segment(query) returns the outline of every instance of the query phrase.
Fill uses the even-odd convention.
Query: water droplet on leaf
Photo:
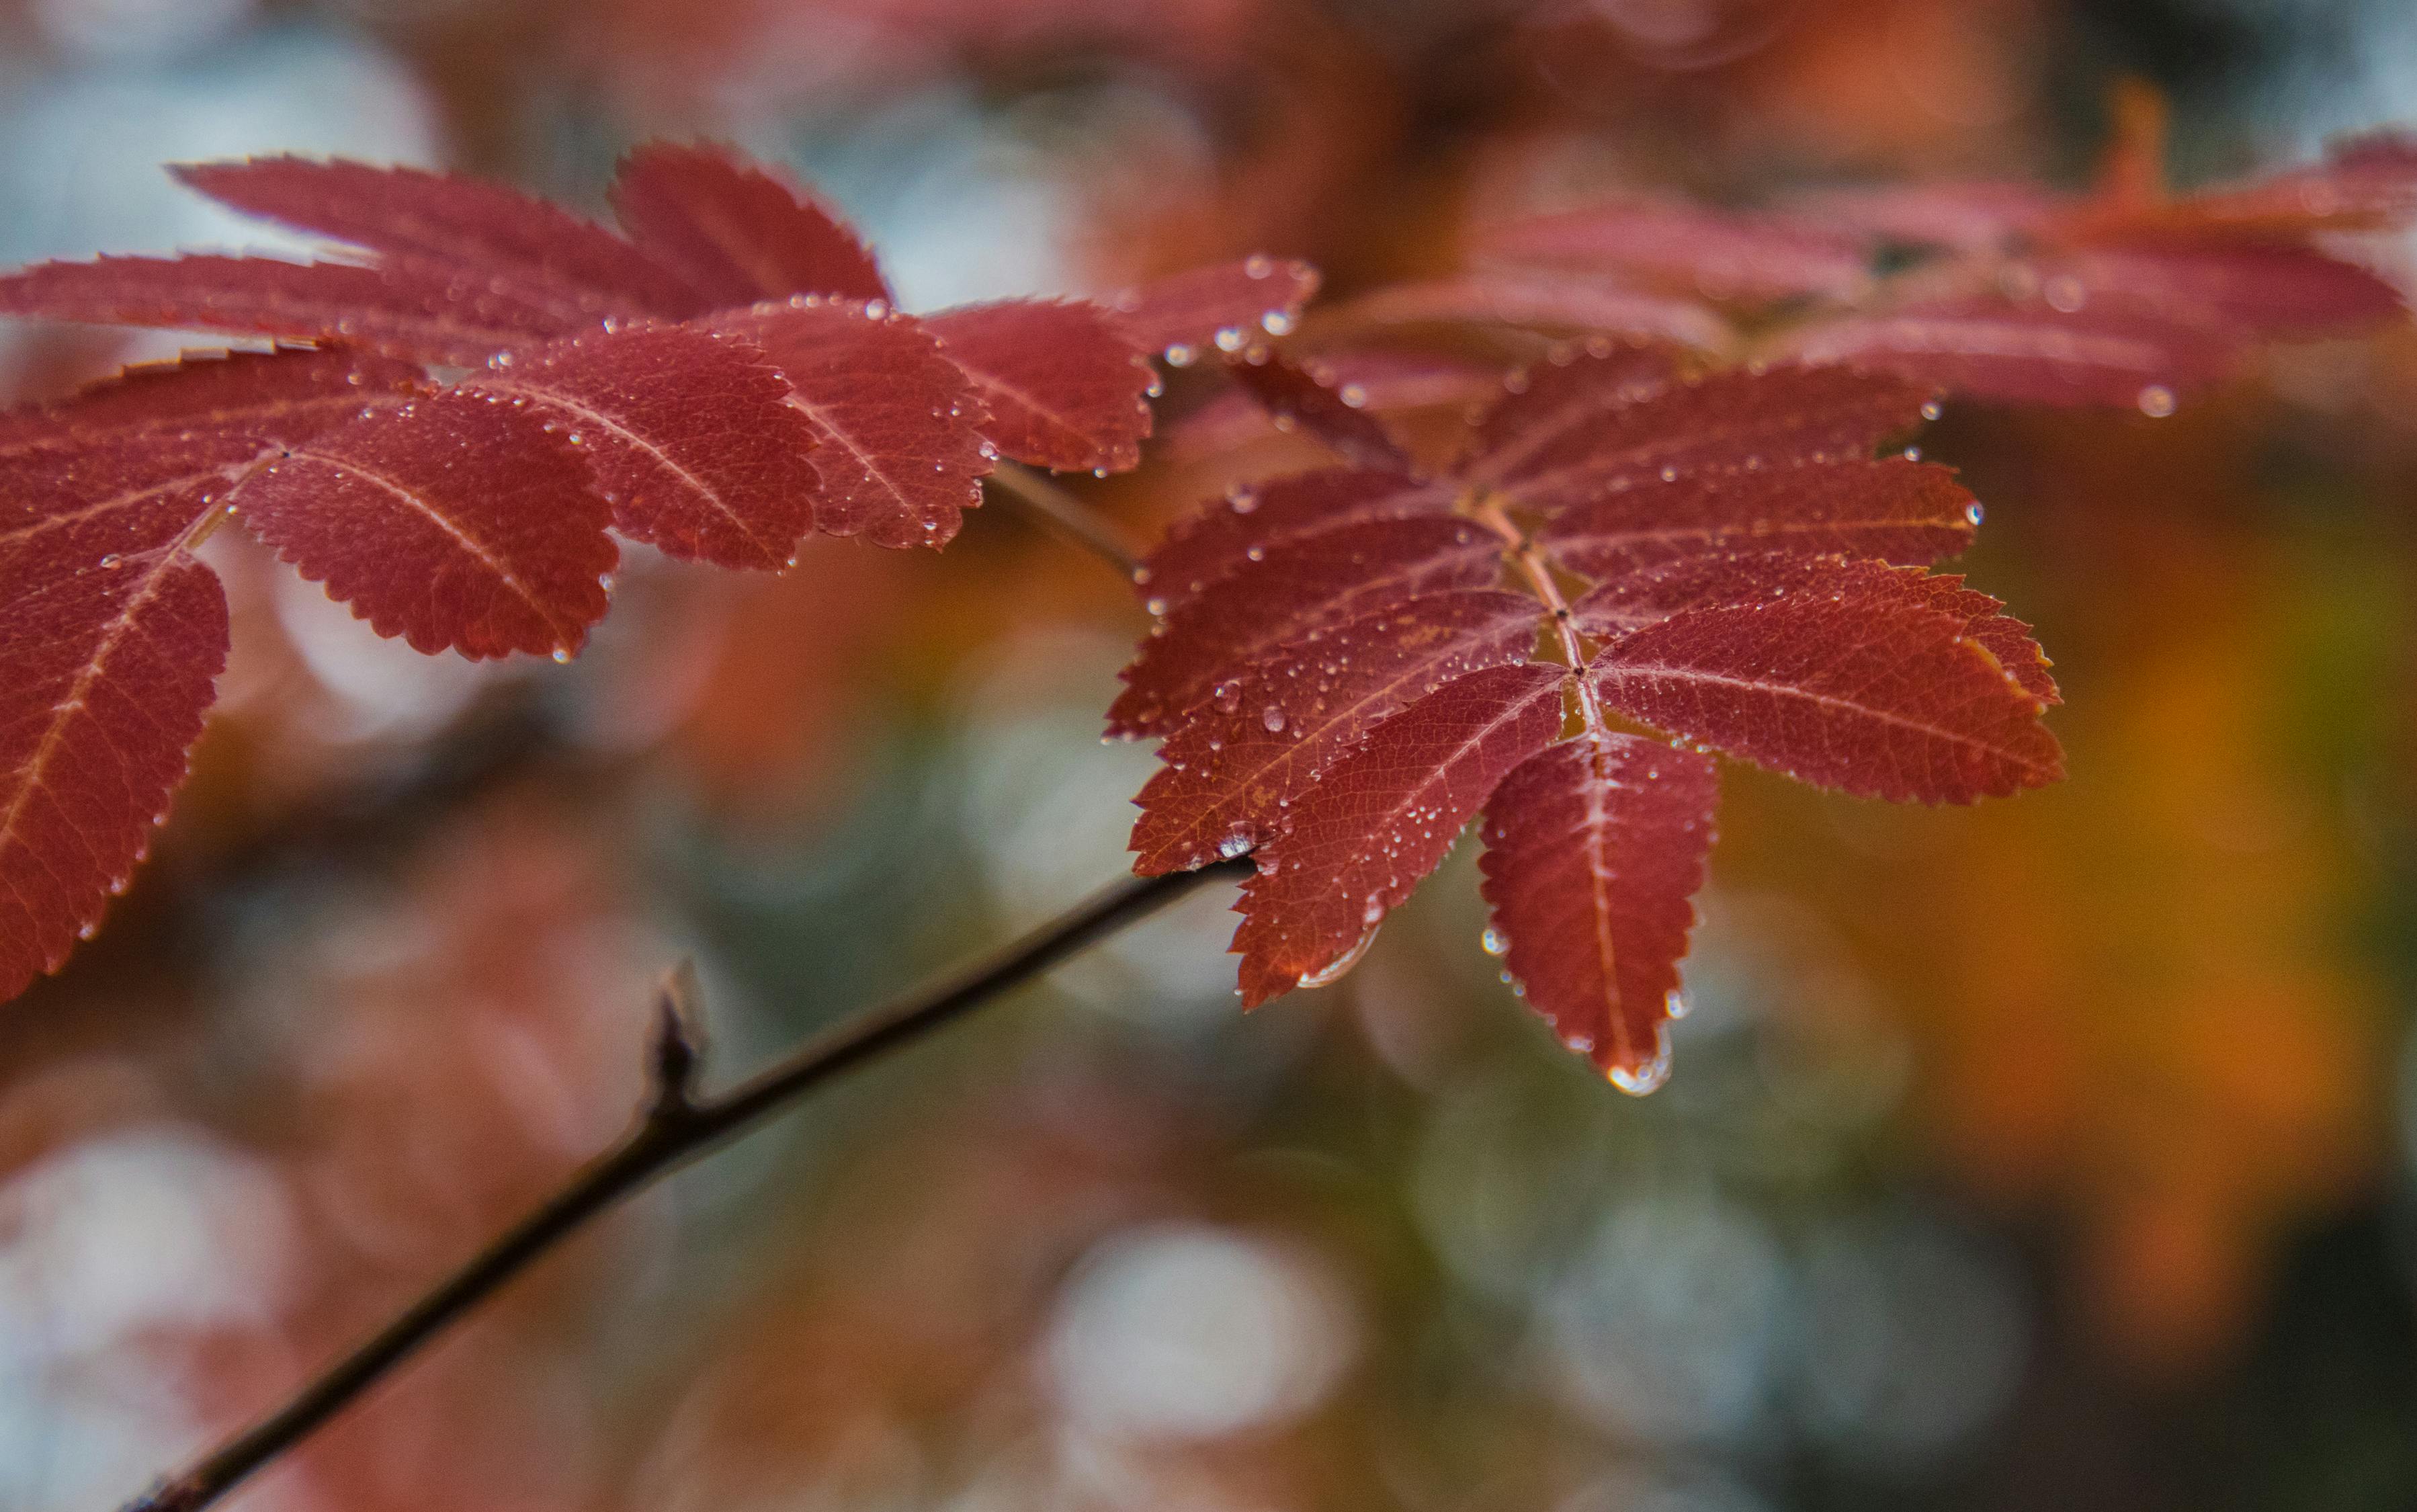
[[[1315,988],[1330,985],[1342,978],[1364,957],[1380,931],[1381,923],[1370,926],[1355,944],[1319,970],[1302,976],[1298,985],[1304,988]],[[1383,912],[1380,907],[1376,911],[1380,922]],[[1263,862],[1260,868],[1263,874],[1269,869]]]
[[[1651,1093],[1665,1083],[1670,1073],[1671,1058],[1667,1041],[1657,1030],[1655,1046],[1651,1055],[1633,1067],[1614,1066],[1606,1072],[1607,1078],[1614,1087],[1632,1096],[1643,1096]]]

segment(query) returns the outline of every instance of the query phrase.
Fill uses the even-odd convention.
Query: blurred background
[[[1955,406],[1923,441],[1990,505],[1974,575],[2038,626],[2064,684],[2069,783],[2014,802],[1935,813],[1833,799],[1733,768],[1667,1089],[1619,1097],[1495,982],[1467,845],[1348,979],[1244,1018],[1231,995],[1229,894],[1199,897],[646,1196],[555,1259],[375,1398],[236,1496],[246,1512],[419,1509],[1774,1512],[1801,1508],[2402,1508],[2417,1503],[2417,744],[2413,733],[2417,337],[2293,350],[2167,420]],[[230,531],[210,542],[237,618],[220,708],[157,853],[100,935],[0,1024],[0,1509],[103,1508],[264,1406],[466,1253],[626,1123],[657,974],[693,955],[724,1077],[1111,880],[1149,753],[1097,738],[1141,616],[1112,574],[995,506],[941,558],[816,540],[781,580],[679,569],[631,552],[593,649],[571,667],[426,659],[382,641]],[[267,241],[168,183],[159,161],[293,149],[467,169],[594,208],[616,153],[644,137],[713,135],[797,168],[874,238],[909,308],[1028,291],[1089,291],[1250,250],[1312,257],[1338,294],[1448,265],[1465,221],[1619,184],[1741,196],[1807,183],[1963,175],[2079,183],[2105,136],[2109,84],[2144,77],[2171,97],[2181,181],[2307,157],[2330,132],[2417,116],[2417,32],[2398,0],[0,0],[0,261]],[[35,398],[176,343],[84,328],[0,328],[0,389]],[[1091,491],[1140,532],[1217,486],[1188,462]]]

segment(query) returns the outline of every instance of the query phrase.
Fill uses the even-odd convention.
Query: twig
[[[1138,555],[1117,527],[1084,501],[1034,470],[1011,462],[1000,461],[986,480],[1028,507],[1042,522],[1076,544],[1107,560],[1129,581],[1139,565]]]
[[[652,1086],[638,1126],[494,1243],[267,1415],[132,1504],[125,1512],[196,1512],[323,1426],[435,1336],[600,1213],[718,1142],[733,1137],[823,1082],[951,1021],[1209,881],[1242,877],[1252,864],[1241,857],[1188,873],[1122,880],[983,960],[814,1037],[783,1061],[718,1097],[697,1099],[692,1091],[701,1051],[695,1037],[691,988],[676,972],[664,985],[650,1059]]]

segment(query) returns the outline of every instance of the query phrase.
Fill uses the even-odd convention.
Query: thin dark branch
[[[1076,544],[1105,559],[1129,580],[1139,566],[1138,554],[1115,525],[1075,496],[1038,472],[1015,463],[1000,461],[986,480],[1031,510],[1043,523]]]
[[[1209,881],[1243,877],[1252,863],[1243,857],[1188,873],[1123,880],[984,959],[815,1037],[780,1062],[718,1098],[692,1099],[685,1087],[694,1069],[680,987],[668,985],[653,1057],[655,1078],[641,1122],[623,1141],[589,1165],[496,1241],[271,1413],[129,1506],[126,1512],[190,1512],[208,1505],[334,1417],[443,1331],[600,1213],[718,1142],[735,1137],[823,1082],[956,1019]]]

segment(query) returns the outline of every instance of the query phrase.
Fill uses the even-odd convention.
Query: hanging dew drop
[[[1189,366],[1194,359],[1196,354],[1192,346],[1182,344],[1175,344],[1167,346],[1163,353],[1163,359],[1170,367],[1182,368]]]
[[[1379,933],[1381,924],[1370,927],[1350,948],[1320,969],[1300,978],[1298,985],[1304,988],[1315,988],[1330,985],[1341,979],[1364,957]],[[1261,869],[1263,874],[1267,869],[1263,863]],[[1381,921],[1381,909],[1377,914]]]
[[[1262,328],[1269,335],[1282,336],[1290,332],[1294,326],[1294,319],[1281,309],[1265,312],[1260,318]]]
[[[1510,944],[1508,938],[1496,926],[1489,924],[1483,930],[1481,936],[1481,945],[1485,954],[1494,956],[1500,956],[1506,954]]]
[[[1965,517],[1969,525],[1977,527],[1982,525],[1985,516],[1985,511],[1982,504],[1976,501],[1967,506]]]
[[[1670,1071],[1671,1060],[1667,1040],[1657,1031],[1655,1046],[1651,1055],[1633,1067],[1615,1066],[1607,1070],[1606,1077],[1614,1087],[1632,1096],[1647,1096],[1666,1083]]]
[[[1241,328],[1228,327],[1217,330],[1213,337],[1214,344],[1222,351],[1231,353],[1239,350],[1244,345],[1247,339]]]

